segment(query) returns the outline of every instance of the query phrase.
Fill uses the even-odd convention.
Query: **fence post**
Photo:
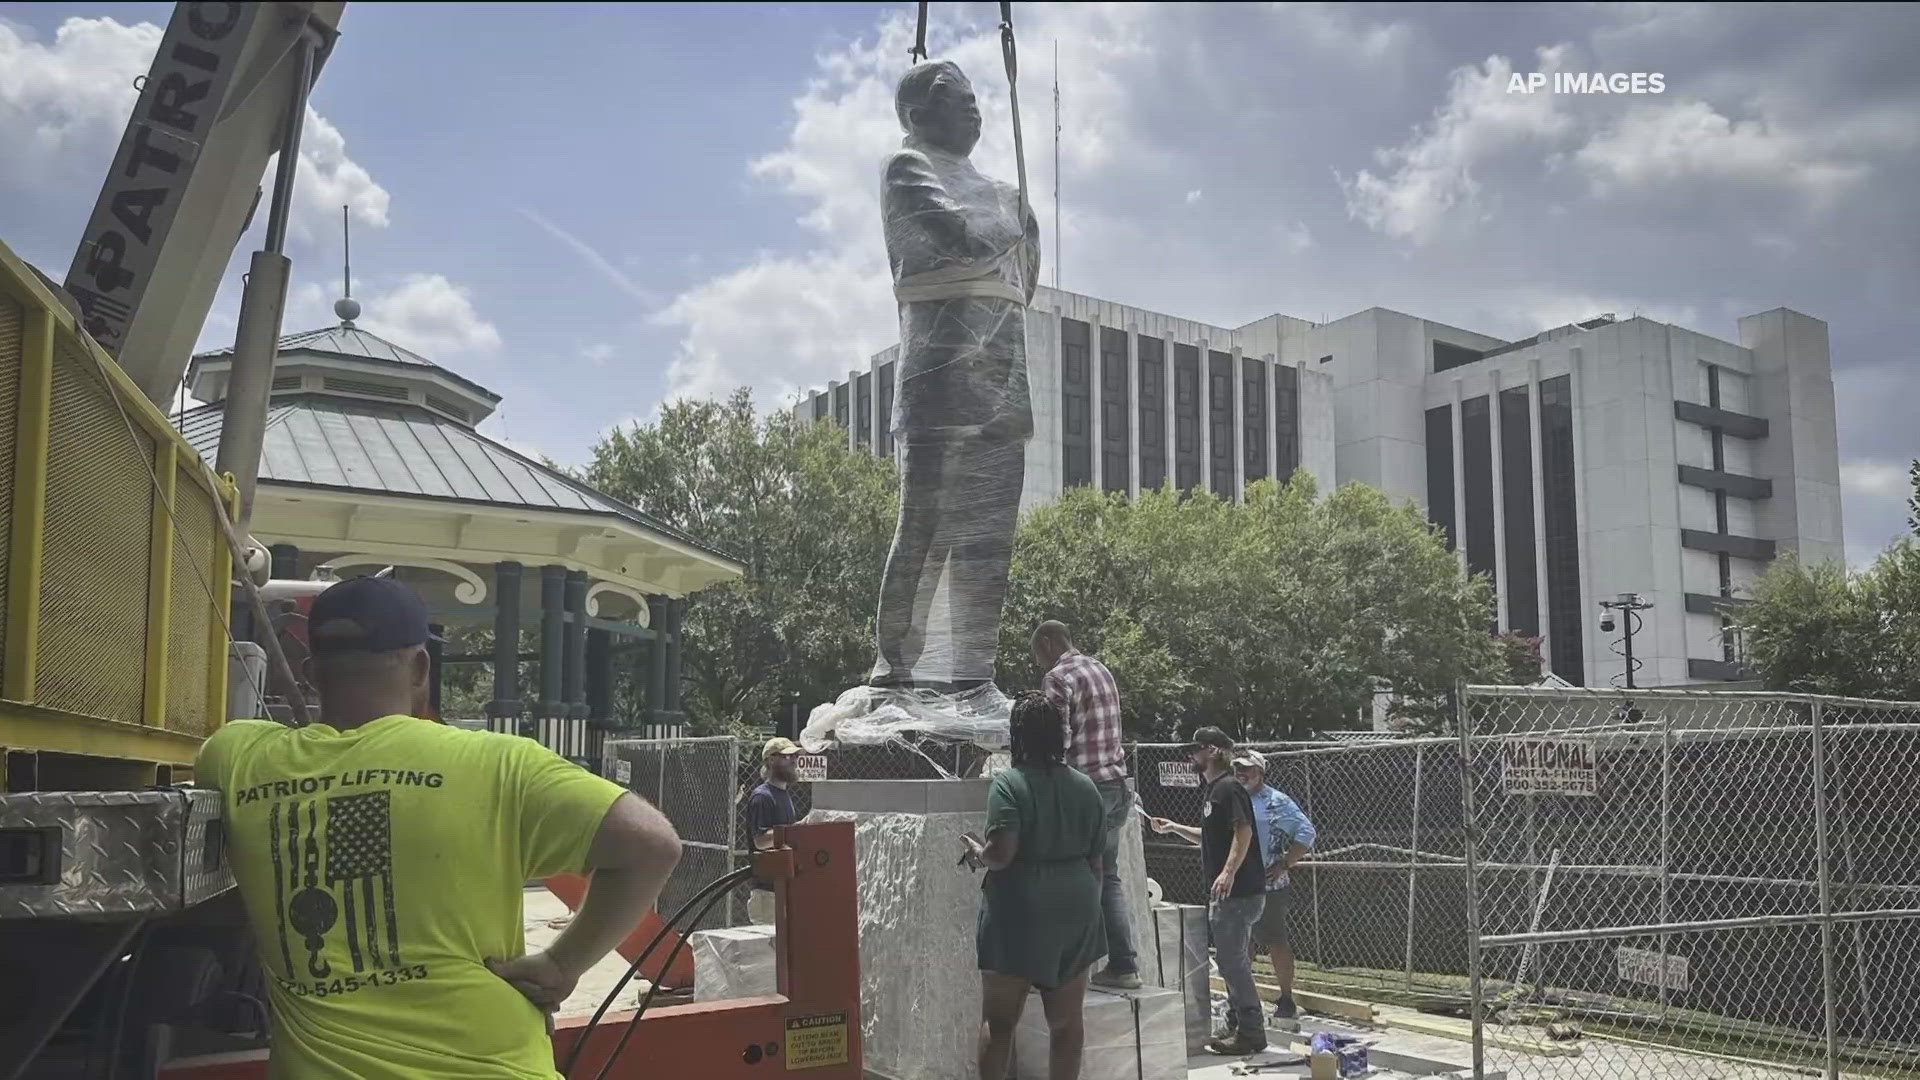
[[[1672,923],[1670,904],[1671,775],[1672,771],[1671,706],[1661,709],[1661,782],[1659,816],[1659,850],[1660,870],[1659,891],[1660,921],[1663,925]],[[1669,1011],[1668,968],[1668,935],[1662,934],[1659,939],[1660,945],[1659,1000],[1663,1025],[1667,1020]]]
[[[1810,705],[1813,751],[1815,837],[1816,841],[1816,866],[1820,920],[1820,944],[1825,1036],[1825,1074],[1828,1080],[1838,1080],[1837,1002],[1834,980],[1833,928],[1826,783],[1826,734],[1822,701],[1814,698]]]
[[[1483,1000],[1477,860],[1477,823],[1475,818],[1474,775],[1472,755],[1471,714],[1468,696],[1463,686],[1455,686],[1455,711],[1461,749],[1461,787],[1463,807],[1463,848],[1466,882],[1466,902],[1472,1060],[1472,1069],[1475,1080],[1484,1079]]]
[[[1324,971],[1330,971],[1335,966],[1330,963],[1324,948],[1322,932],[1319,883],[1322,876],[1315,871],[1308,876],[1312,886],[1312,922],[1314,949],[1314,962]],[[1312,792],[1312,778],[1314,755],[1303,755],[1303,788],[1307,806],[1315,807]]]
[[[1416,911],[1417,869],[1420,846],[1420,823],[1424,746],[1416,745],[1414,766],[1415,770],[1407,877],[1407,911],[1405,953],[1405,977],[1408,990],[1413,989],[1414,953],[1414,928]]]

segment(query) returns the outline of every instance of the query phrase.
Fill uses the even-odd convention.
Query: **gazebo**
[[[252,516],[252,534],[270,548],[274,579],[300,579],[376,572],[388,567],[422,593],[443,626],[490,625],[495,632],[492,656],[444,656],[436,667],[436,703],[444,663],[487,663],[494,686],[486,720],[490,728],[529,734],[569,756],[590,757],[608,729],[625,725],[612,714],[616,666],[632,662],[635,684],[645,688],[644,723],[674,726],[680,719],[680,628],[687,595],[742,576],[743,565],[707,544],[479,433],[475,427],[498,407],[499,394],[353,324],[358,305],[343,300],[340,324],[290,335],[281,340]],[[188,390],[202,405],[180,415],[180,430],[210,463],[219,441],[232,350],[195,355],[187,372]],[[520,663],[538,659],[540,685],[522,687]],[[530,632],[536,647],[522,653],[523,632]]]

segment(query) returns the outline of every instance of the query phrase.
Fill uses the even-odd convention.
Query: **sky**
[[[1913,413],[1920,277],[1920,4],[1017,4],[1015,9],[1027,168],[1047,246],[1045,283],[1116,301],[1230,327],[1276,312],[1322,321],[1378,305],[1510,340],[1603,312],[1644,315],[1736,341],[1738,317],[1786,305],[1831,325],[1849,561],[1862,564],[1905,527],[1906,462],[1920,454]],[[286,330],[328,325],[341,285],[340,206],[350,206],[359,323],[505,395],[483,431],[524,451],[581,464],[607,428],[652,417],[665,400],[751,388],[766,408],[845,372],[894,340],[895,321],[879,227],[878,164],[900,137],[890,100],[913,40],[912,4],[354,4],[312,98],[289,249],[295,265]],[[57,280],[68,266],[172,4],[0,3],[0,239]],[[980,92],[988,130],[974,160],[993,175],[1012,176],[1012,136],[993,4],[932,4],[930,52],[959,61]],[[1512,94],[1514,72],[1662,73],[1659,95]],[[259,226],[241,243],[200,345],[231,346],[241,273]],[[1052,83],[1061,91],[1059,251],[1055,235]]]

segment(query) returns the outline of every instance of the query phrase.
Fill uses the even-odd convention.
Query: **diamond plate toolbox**
[[[224,847],[217,791],[181,788],[148,791],[46,792],[0,795],[0,841],[10,848],[9,864],[25,871],[0,886],[0,918],[113,916],[162,913],[189,907],[233,887]]]

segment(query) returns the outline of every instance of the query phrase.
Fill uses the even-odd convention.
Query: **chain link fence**
[[[1807,1073],[1920,1077],[1920,861],[1912,836],[1920,820],[1920,705],[1783,695],[1467,687],[1460,696],[1458,735],[1252,744],[1269,759],[1268,782],[1295,799],[1317,828],[1316,850],[1291,873],[1292,944],[1301,985],[1345,996],[1458,1011],[1474,1018],[1476,1066],[1524,1080],[1540,1077],[1773,1077]],[[759,743],[724,738],[610,742],[606,767],[668,813],[690,846],[662,907],[739,864],[750,846],[740,809],[762,777]],[[1003,762],[972,748],[930,742],[916,746],[846,747],[801,758],[793,796],[799,817],[811,810],[811,781],[826,779],[931,779],[989,774]],[[1178,744],[1134,744],[1129,766],[1146,814],[1197,824],[1204,792]],[[1149,831],[1144,838],[1147,870],[1168,902],[1204,904],[1207,886],[1197,846]],[[729,910],[702,925],[746,922],[744,890]]]
[[[1698,1074],[1702,1052],[1720,1058],[1719,1075],[1780,1075],[1783,1068],[1838,1074],[1920,1073],[1920,878],[1909,834],[1920,817],[1920,706],[1787,695],[1468,688],[1461,700],[1466,812],[1473,823],[1471,944],[1477,1062],[1517,1076],[1592,1075],[1594,1050],[1609,1058],[1606,1075],[1661,1077]],[[1608,1037],[1579,1058],[1552,1053],[1573,1027]]]
[[[741,750],[740,740],[730,737],[607,740],[602,751],[602,775],[629,788],[659,808],[675,826],[683,843],[682,857],[661,894],[658,907],[663,914],[671,914],[707,884],[740,866],[739,815],[734,790]],[[736,925],[744,918],[744,895],[741,891],[730,904],[718,904],[693,928],[710,929]]]

